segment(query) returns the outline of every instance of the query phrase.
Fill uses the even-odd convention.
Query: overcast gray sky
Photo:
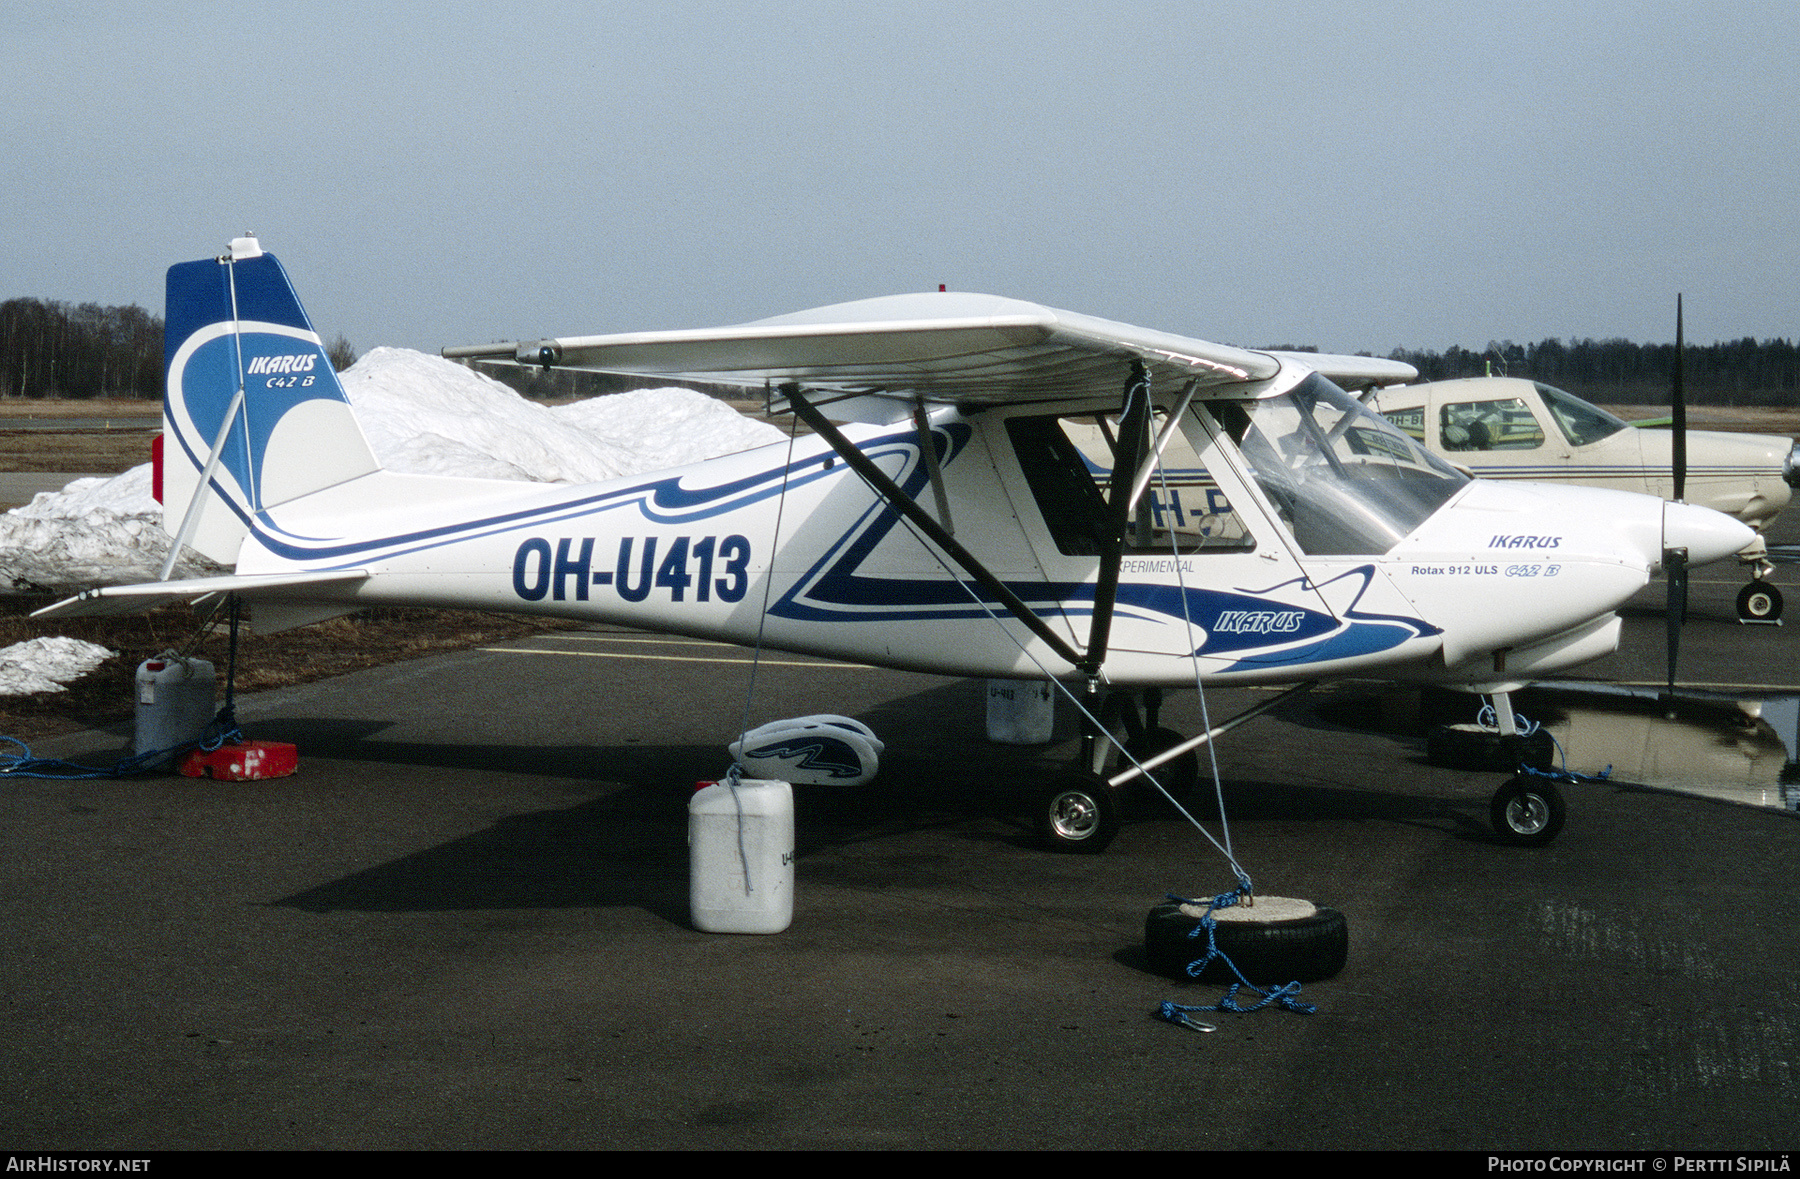
[[[21,2],[0,9],[5,234],[0,243],[0,295],[162,306],[162,273],[170,263],[211,255],[247,227],[284,260],[320,331],[366,349],[722,324],[945,282],[1222,342],[1369,351],[1575,336],[1671,340],[1675,292],[1685,291],[1690,340],[1800,335],[1799,11],[1790,1],[1422,3],[745,3],[363,3]]]

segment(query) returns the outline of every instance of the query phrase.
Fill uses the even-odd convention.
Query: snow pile
[[[19,695],[66,691],[64,685],[86,674],[117,653],[99,645],[67,637],[38,637],[0,650],[0,696]]]
[[[62,587],[154,581],[171,543],[161,524],[161,508],[151,496],[151,467],[146,463],[111,478],[81,478],[70,483],[60,492],[42,492],[26,505],[0,516],[0,588]],[[204,560],[178,562],[175,576],[203,576],[220,571]]]
[[[553,408],[528,401],[503,384],[450,361],[409,350],[376,347],[342,374],[342,382],[378,460],[395,471],[583,484],[683,465],[781,440],[783,432],[768,424],[745,418],[720,401],[688,389],[664,388],[601,397]]]
[[[587,483],[684,465],[778,441],[785,436],[776,427],[744,417],[723,403],[687,389],[671,388],[637,391],[550,408],[528,401],[506,386],[459,364],[411,350],[376,347],[340,376],[378,461],[401,472],[561,483]],[[151,496],[151,469],[147,463],[110,479],[90,478],[72,481],[60,492],[39,493],[30,504],[0,515],[0,591],[8,587],[64,589],[155,580],[171,540],[162,527],[162,509]],[[6,676],[29,674],[27,659],[60,657],[44,649],[20,654],[17,647],[6,650]],[[206,576],[224,571],[199,558],[178,562],[174,577]],[[75,643],[68,639],[39,639],[32,643]]]

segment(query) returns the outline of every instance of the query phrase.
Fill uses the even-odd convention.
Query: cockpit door
[[[1192,406],[1172,421],[1166,404],[1152,416],[1147,444],[1159,457],[1136,505],[1127,535],[1111,636],[1109,668],[1132,654],[1186,658],[1197,650],[1213,672],[1257,651],[1284,646],[1337,625],[1324,599],[1311,585],[1265,501],[1231,458],[1235,444],[1202,410]],[[1117,416],[1088,410],[1057,413],[1022,411],[1008,415],[1003,425],[1015,463],[1006,464],[1001,476],[1049,581],[1063,590],[1062,613],[1077,643],[1086,643],[1106,521],[1106,495],[1119,442]]]

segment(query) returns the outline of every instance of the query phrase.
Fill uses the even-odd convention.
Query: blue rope
[[[1489,703],[1484,705],[1478,710],[1476,723],[1485,728],[1498,730],[1498,713],[1493,704]],[[1530,736],[1541,727],[1541,723],[1531,721],[1522,714],[1515,712],[1514,717],[1518,736]]]
[[[1610,764],[1597,775],[1586,775],[1567,769],[1567,752],[1554,734],[1544,730],[1557,750],[1557,761],[1563,768],[1559,770],[1541,770],[1522,762],[1517,768],[1517,774],[1548,778],[1571,784],[1604,782],[1610,778],[1613,768]],[[1491,703],[1483,706],[1477,713],[1477,724],[1490,729],[1497,728],[1497,713]],[[1529,736],[1535,733],[1542,727],[1541,723],[1528,720],[1523,714],[1515,713],[1515,720],[1518,726],[1518,736]]]
[[[186,650],[191,653],[217,618],[220,608],[229,607],[229,641],[224,704],[197,738],[162,749],[143,752],[122,759],[109,767],[91,767],[60,759],[35,758],[24,741],[1,734],[0,739],[20,747],[24,755],[0,755],[0,776],[27,777],[67,780],[83,780],[124,777],[140,773],[193,749],[211,753],[226,744],[242,741],[243,735],[235,718],[235,669],[238,651],[240,601],[236,593],[227,595],[203,626],[200,634]],[[161,657],[185,661],[186,656],[171,649]]]
[[[193,749],[210,752],[243,738],[231,706],[228,702],[198,738],[163,749],[134,754],[106,767],[88,766],[61,759],[34,757],[26,743],[10,736],[0,735],[0,740],[16,746],[23,751],[22,755],[0,754],[0,777],[37,778],[63,780],[87,780],[125,777],[142,772]]]
[[[1236,905],[1252,893],[1251,881],[1240,874],[1237,888],[1212,898],[1198,924],[1187,936],[1197,938],[1204,930],[1207,943],[1206,955],[1189,962],[1185,970],[1190,978],[1197,978],[1215,958],[1224,961],[1239,981],[1231,985],[1218,1003],[1211,1005],[1184,1005],[1164,1000],[1156,1013],[1159,1019],[1185,1026],[1194,1026],[1186,1017],[1188,1013],[1202,1011],[1250,1013],[1274,1003],[1298,1014],[1316,1014],[1316,1006],[1296,999],[1302,988],[1297,979],[1270,991],[1249,982],[1231,959],[1216,945],[1216,921],[1212,915],[1214,911]],[[1245,986],[1264,998],[1247,1008],[1237,1003],[1236,996]],[[1183,904],[1201,903],[1170,893],[1166,898]]]
[[[1498,731],[1498,712],[1492,702],[1483,704],[1477,711],[1476,724],[1485,729]],[[1528,737],[1534,735],[1542,726],[1540,722],[1531,721],[1521,713],[1515,712],[1514,717],[1517,737]],[[1566,766],[1566,755],[1560,742],[1551,734],[1545,731],[1558,751],[1558,760]]]
[[[1596,775],[1587,775],[1565,769],[1548,771],[1539,769],[1523,763],[1518,768],[1519,775],[1545,778],[1572,784],[1591,783],[1600,783],[1609,780],[1614,767],[1609,764]]]

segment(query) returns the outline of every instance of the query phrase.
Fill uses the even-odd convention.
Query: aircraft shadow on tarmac
[[[584,781],[604,793],[570,807],[507,816],[487,829],[278,900],[274,904],[310,911],[398,911],[631,906],[687,924],[686,802],[693,782],[717,777],[727,764],[721,748],[710,745],[579,745],[437,744],[380,740],[386,722],[277,717],[255,723],[256,736],[298,743],[304,758]],[[868,869],[878,875],[905,869],[901,844],[931,838],[934,852],[956,855],[1038,855],[1028,816],[1033,793],[1071,752],[1067,742],[1032,749],[988,744],[965,684],[950,684],[870,708],[858,718],[894,736],[877,782],[861,787],[797,787],[797,855],[802,860],[861,844],[869,847]],[[1232,777],[1228,770],[1222,793],[1232,822],[1386,822],[1427,827],[1474,839],[1491,838],[1481,815],[1491,783],[1455,799],[1389,790],[1321,786]],[[1180,824],[1180,816],[1160,797],[1139,797],[1131,808],[1134,820]],[[1209,786],[1186,804],[1201,821],[1216,819],[1217,803]],[[843,870],[819,861],[811,871],[836,876]]]

